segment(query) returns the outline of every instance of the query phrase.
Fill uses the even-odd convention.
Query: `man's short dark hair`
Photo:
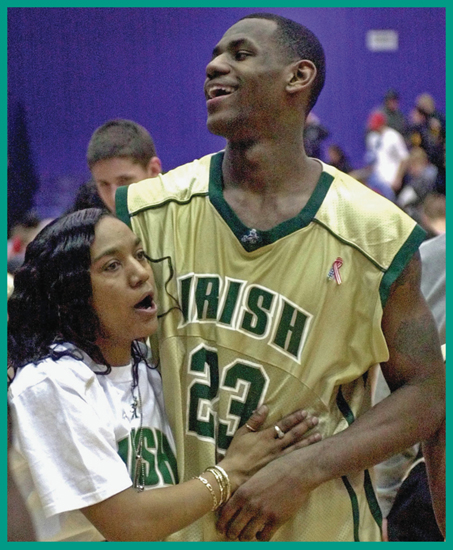
[[[276,38],[287,53],[290,59],[304,59],[312,61],[317,69],[317,74],[312,87],[307,108],[307,114],[314,106],[324,85],[326,72],[324,51],[320,42],[313,32],[306,27],[290,19],[278,15],[267,13],[253,13],[240,19],[266,19],[276,22],[278,27],[277,31]]]
[[[107,122],[95,130],[88,145],[87,154],[87,160],[90,170],[97,161],[120,157],[129,157],[142,166],[146,167],[152,157],[156,156],[155,146],[151,136],[145,128],[134,121],[122,119],[115,119]]]

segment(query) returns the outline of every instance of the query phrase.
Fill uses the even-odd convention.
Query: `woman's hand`
[[[228,449],[225,457],[219,464],[228,474],[230,478],[232,493],[256,472],[271,461],[292,451],[309,445],[321,440],[321,435],[317,433],[306,434],[318,424],[318,418],[309,415],[305,410],[298,410],[284,417],[274,425],[261,431],[260,430],[268,415],[268,409],[267,405],[263,405],[253,413],[247,423],[238,429]]]
[[[210,511],[213,506],[213,498],[200,479],[193,479],[180,484],[146,491],[138,492],[131,487],[99,502],[81,509],[86,518],[110,541],[158,541],[196,521]],[[258,470],[272,460],[288,453],[297,448],[303,447],[321,439],[319,433],[307,436],[307,432],[317,424],[317,418],[309,417],[305,411],[297,411],[285,417],[276,424],[284,434],[280,439],[275,426],[259,431],[268,414],[268,407],[262,406],[252,415],[247,423],[236,432],[225,458],[219,463],[228,474],[233,492]],[[218,503],[223,495],[216,477],[211,471],[202,473],[214,492]]]

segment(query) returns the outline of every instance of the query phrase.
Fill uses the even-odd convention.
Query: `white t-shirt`
[[[139,364],[139,389],[132,390],[132,366],[113,367],[109,375],[94,374],[106,369],[96,364],[84,353],[82,361],[66,356],[57,361],[47,359],[37,364],[29,364],[20,369],[9,389],[9,399],[13,424],[13,444],[10,456],[10,464],[15,478],[32,516],[38,540],[45,541],[94,541],[105,539],[78,509],[104,500],[131,486],[135,468],[135,451],[138,441],[142,436],[144,468],[142,478],[147,489],[174,484],[178,482],[174,441],[165,413],[160,374],[143,363]]]
[[[387,126],[382,133],[374,132],[370,132],[367,137],[367,149],[373,152],[375,157],[374,170],[377,178],[383,183],[391,187],[396,177],[401,162],[409,157],[409,153],[403,137],[399,132]]]

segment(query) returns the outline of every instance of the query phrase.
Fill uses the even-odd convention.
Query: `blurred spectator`
[[[423,112],[427,115],[429,119],[435,119],[439,121],[441,129],[442,137],[445,138],[445,130],[446,126],[445,117],[441,112],[436,109],[434,98],[430,94],[426,93],[422,93],[417,97],[415,102],[418,109]]]
[[[437,176],[435,188],[437,192],[446,195],[446,144],[445,141],[443,145],[442,162],[437,166],[438,170],[438,176]]]
[[[319,159],[323,159],[322,148],[322,142],[329,136],[329,132],[325,127],[321,125],[320,120],[314,113],[310,112],[307,117],[304,129],[304,145],[307,156]]]
[[[410,114],[410,123],[408,135],[409,142],[411,146],[417,146],[421,147],[427,152],[430,162],[441,169],[444,164],[445,134],[445,117],[435,109],[435,103],[431,95],[425,93],[418,96],[414,107]]]
[[[14,289],[14,278],[12,274],[8,273],[7,274],[7,299],[9,299]]]
[[[410,471],[404,479],[397,493],[392,507],[386,519],[387,542],[443,542],[444,538],[437,524],[432,504],[424,459],[421,453],[412,465]]]
[[[109,210],[115,212],[115,191],[120,187],[159,175],[162,170],[161,160],[157,156],[155,147],[152,137],[144,127],[134,121],[123,119],[117,119],[108,121],[96,129],[89,142],[87,150],[87,162],[97,189],[97,193]]]
[[[393,89],[389,89],[385,95],[382,111],[386,116],[387,120],[387,126],[397,131],[402,135],[405,136],[407,131],[408,125],[406,118],[399,108],[399,101],[400,97],[397,91]]]
[[[425,198],[421,206],[420,213],[420,223],[428,232],[428,238],[445,233],[446,229],[446,199],[445,195],[433,192],[435,193],[429,193]]]
[[[395,202],[396,196],[401,187],[404,175],[406,171],[409,154],[405,141],[402,135],[394,129],[387,126],[387,120],[385,114],[380,111],[373,111],[367,122],[366,148],[367,152],[366,157],[366,162],[370,168],[370,172],[367,181],[367,185],[374,190],[391,200]]]
[[[437,502],[431,497],[426,468],[421,450],[397,492],[392,506],[387,516],[387,532],[389,541],[444,541],[444,537],[437,524],[433,508],[433,502]],[[424,242],[420,248],[422,267],[421,289],[435,319],[439,335],[440,345],[445,346],[446,340],[446,235],[444,233]]]
[[[352,171],[352,167],[344,151],[339,145],[335,144],[329,144],[327,151],[327,163],[335,167],[341,171],[346,173],[350,173]]]
[[[426,241],[421,245],[420,250],[422,265],[421,290],[426,300],[435,319],[441,344],[446,344],[446,233],[444,232],[435,237]]]
[[[24,215],[20,221],[11,228],[9,238],[7,242],[7,271],[12,274],[22,265],[27,245],[31,242],[38,233],[50,220],[45,220],[41,221],[37,215],[33,211],[29,211]]]
[[[411,216],[414,210],[418,208],[428,194],[435,190],[438,173],[437,167],[430,163],[426,151],[419,147],[413,147],[410,151],[405,183],[397,198],[397,204],[402,208]]]
[[[443,541],[444,539],[435,519],[423,455],[419,443],[375,466],[377,495],[384,519],[383,529],[384,533],[384,540],[395,541]],[[421,289],[435,319],[441,345],[445,348],[446,340],[446,293],[446,235],[442,234],[423,242],[420,248],[422,266]],[[380,371],[375,389],[374,403],[381,401],[390,391]]]

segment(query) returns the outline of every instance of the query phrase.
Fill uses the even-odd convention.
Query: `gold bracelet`
[[[206,469],[207,472],[211,472],[214,476],[218,484],[220,491],[220,498],[219,507],[226,502],[225,495],[225,486],[224,481],[220,472],[214,467],[210,467]]]
[[[213,504],[212,511],[214,511],[219,507],[218,502],[214,490],[208,480],[201,476],[194,476],[193,480],[194,479],[198,479],[199,480],[207,487],[211,494],[213,500]]]
[[[230,498],[231,494],[231,483],[229,479],[228,475],[222,467],[216,465],[207,469],[209,471],[215,476],[217,481],[218,481],[221,492],[222,497],[221,504],[223,504]]]
[[[224,469],[220,466],[216,464],[215,468],[220,471],[224,478],[226,486],[226,497],[225,501],[226,501],[230,498],[231,494],[231,483],[228,475]]]

